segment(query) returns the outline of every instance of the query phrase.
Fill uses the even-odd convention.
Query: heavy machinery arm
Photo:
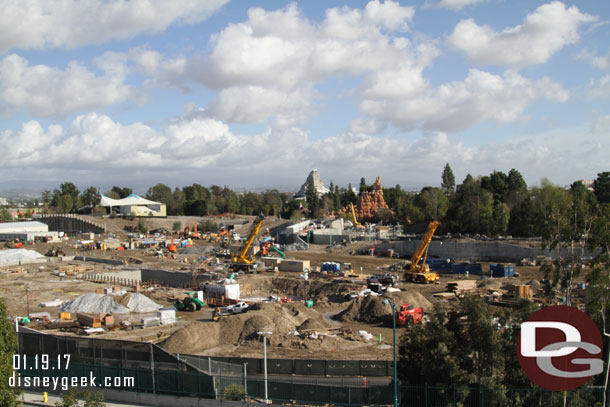
[[[419,263],[423,255],[427,253],[427,249],[435,232],[439,225],[439,221],[431,221],[428,226],[417,249],[412,256],[409,268],[404,271],[403,276],[407,281],[421,282],[426,283],[437,281],[439,278],[437,273],[430,272],[424,258],[421,266]]]
[[[264,216],[262,213],[255,219],[255,225],[253,229],[245,243],[241,251],[238,255],[233,258],[233,263],[244,263],[249,264],[254,262],[250,257],[246,256],[246,254],[256,236],[257,235],[264,220]]]
[[[355,214],[355,212],[353,204],[350,203],[351,214],[352,214],[353,219],[354,223],[354,227],[359,228],[363,226],[359,223]]]

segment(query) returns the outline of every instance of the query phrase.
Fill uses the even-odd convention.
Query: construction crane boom
[[[233,258],[233,263],[244,263],[249,264],[253,263],[252,258],[246,255],[252,243],[259,231],[262,224],[264,220],[264,216],[262,213],[255,219],[255,225],[253,229],[239,254]]]
[[[357,228],[363,227],[362,226],[358,221],[355,212],[354,207],[352,203],[350,203],[350,207],[352,216],[353,217],[354,225]]]
[[[427,251],[429,245],[435,232],[439,225],[439,221],[431,221],[429,224],[418,247],[412,256],[409,268],[404,270],[403,277],[408,281],[423,283],[429,283],[438,281],[439,277],[437,273],[429,271],[429,267],[426,263]],[[422,260],[423,255],[423,261],[421,265],[419,265],[420,260]]]

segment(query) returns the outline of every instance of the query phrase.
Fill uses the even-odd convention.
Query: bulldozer
[[[179,311],[186,311],[193,312],[197,310],[201,310],[201,308],[205,306],[205,303],[195,296],[196,292],[188,291],[184,293],[188,294],[182,300],[178,300],[174,303],[174,307]]]

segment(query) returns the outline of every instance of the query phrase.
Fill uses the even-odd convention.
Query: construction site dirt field
[[[495,291],[510,290],[515,286],[529,285],[534,295],[540,288],[541,273],[539,267],[514,267],[519,277],[494,279],[480,276],[441,275],[438,284],[419,284],[400,282],[395,286],[401,290],[378,296],[349,296],[366,288],[366,276],[389,272],[390,267],[404,260],[351,254],[374,243],[363,242],[331,247],[311,244],[308,250],[285,252],[288,259],[309,260],[312,267],[328,262],[349,263],[355,276],[300,279],[295,272],[268,272],[238,275],[236,279],[242,287],[242,294],[250,303],[250,309],[245,313],[222,317],[218,322],[212,319],[212,308],[206,307],[194,312],[176,312],[176,324],[139,328],[141,319],[155,314],[130,313],[115,316],[115,325],[92,337],[156,342],[171,352],[216,356],[262,357],[262,343],[257,332],[270,331],[268,351],[269,357],[319,359],[392,359],[392,309],[381,301],[386,297],[398,305],[406,303],[429,312],[435,303],[451,304],[459,301],[454,293],[447,293],[447,283],[453,281],[472,281],[470,292],[482,296]],[[40,304],[55,300],[65,302],[83,295],[118,285],[122,291],[115,299],[124,306],[135,285],[86,280],[83,276],[106,273],[111,275],[126,269],[149,267],[190,272],[200,249],[202,254],[216,244],[195,240],[191,249],[173,256],[157,257],[148,249],[101,251],[83,251],[64,243],[62,247],[68,256],[79,255],[124,261],[122,266],[54,258],[52,262],[0,267],[0,296],[6,303],[9,316],[15,317],[40,312],[48,312],[52,320],[57,319],[60,311],[58,306],[41,308]],[[142,284],[141,293],[160,306],[173,307],[174,300],[185,297],[184,289]],[[38,243],[25,246],[42,254],[57,244]],[[111,227],[116,235],[127,225],[128,221],[122,220]],[[53,329],[45,332],[74,336],[76,331]],[[31,328],[45,329],[46,322],[33,322]],[[209,268],[209,259],[196,265],[201,269]],[[176,220],[164,219],[158,227],[165,227]],[[128,329],[119,328],[122,321],[131,321]],[[303,300],[314,300],[314,307],[307,308]],[[483,270],[489,270],[489,263],[482,263]],[[274,301],[264,302],[271,295]],[[578,281],[584,281],[585,271]],[[278,300],[285,296],[286,304]],[[60,275],[61,270],[72,271]],[[399,335],[406,328],[399,328]]]

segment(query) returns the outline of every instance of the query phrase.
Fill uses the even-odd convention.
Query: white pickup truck
[[[227,312],[230,313],[235,314],[240,313],[246,311],[249,307],[247,303],[243,302],[238,302],[237,304],[231,305],[226,308]]]

